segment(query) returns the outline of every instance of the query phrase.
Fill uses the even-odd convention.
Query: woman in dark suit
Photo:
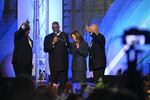
[[[73,82],[85,82],[86,78],[86,73],[87,67],[86,62],[86,58],[88,55],[88,46],[87,42],[85,42],[82,36],[78,31],[75,31],[71,33],[71,36],[74,42],[71,44],[71,52],[73,56],[72,63],[72,76]]]

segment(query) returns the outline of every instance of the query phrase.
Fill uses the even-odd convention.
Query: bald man
[[[104,78],[104,71],[106,66],[106,62],[105,47],[105,37],[97,30],[99,30],[97,25],[96,24],[92,24],[92,25],[88,27],[87,25],[86,28],[85,28],[88,33],[89,31],[91,38],[92,36],[92,40],[90,45],[89,54],[89,67],[90,71],[93,71],[94,81],[96,83],[97,83],[99,78],[101,77]]]

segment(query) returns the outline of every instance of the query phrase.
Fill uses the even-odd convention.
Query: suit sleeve
[[[70,43],[69,46],[69,54],[73,54],[73,50],[72,49],[73,43]]]
[[[93,39],[95,41],[99,43],[104,47],[105,47],[105,38],[102,34],[101,36],[100,33],[97,35],[93,33],[91,36]]]
[[[46,36],[44,40],[44,52],[49,52],[54,49],[54,45],[52,43],[52,39],[53,38],[49,37]]]
[[[68,34],[66,34],[66,44],[68,49],[71,49],[71,43],[70,43]]]
[[[85,43],[79,47],[78,52],[79,54],[85,57],[89,56],[88,55],[88,45],[89,44]]]

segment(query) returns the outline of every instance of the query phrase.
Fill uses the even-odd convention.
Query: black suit
[[[51,75],[51,79],[52,83],[58,83],[58,80],[60,80],[60,88],[63,89],[64,89],[64,85],[65,85],[68,79],[68,51],[69,43],[69,39],[67,34],[63,32],[61,32],[59,36],[58,35],[59,39],[58,42],[53,45],[52,43],[53,39],[56,35],[55,33],[52,33],[46,36],[44,40],[44,51],[47,53],[49,53],[49,62]]]
[[[21,27],[19,30],[15,32],[14,37],[14,49],[12,62],[16,76],[19,76],[21,74],[26,74],[30,76],[31,76],[32,72],[32,48],[33,42],[30,38],[29,36],[25,36],[25,29],[24,31]],[[30,40],[31,46],[29,43]]]
[[[106,66],[106,62],[105,47],[105,38],[102,34],[98,33],[97,35],[93,33],[91,36],[92,37],[92,41],[90,46],[89,55],[89,68],[92,72],[93,71],[95,83],[99,78],[99,77],[103,77],[104,75],[104,71]]]

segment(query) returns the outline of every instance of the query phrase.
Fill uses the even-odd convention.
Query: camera
[[[150,44],[150,32],[146,30],[140,30],[136,28],[132,28],[124,32],[123,41],[123,43],[131,46],[132,45],[141,45]]]

